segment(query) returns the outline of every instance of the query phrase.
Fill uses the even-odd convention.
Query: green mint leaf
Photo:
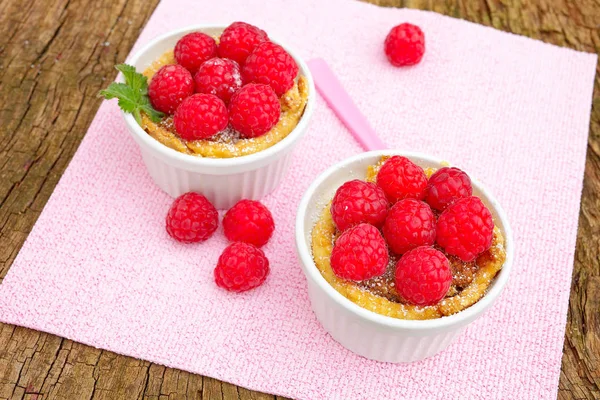
[[[141,100],[141,96],[139,92],[135,92],[132,88],[122,83],[111,83],[108,88],[99,93],[107,99],[117,98],[119,106],[123,111],[131,113],[136,109]]]
[[[99,94],[102,98],[103,97],[108,100],[115,98],[118,98],[126,93],[130,88],[126,85],[122,83],[117,83],[113,82],[105,89],[100,91]]]
[[[141,113],[139,108],[136,108],[133,112],[132,114],[139,125],[143,124],[142,123],[142,120]]]
[[[137,72],[133,66],[126,64],[118,64],[115,68],[123,74],[125,80],[125,84],[131,87],[135,91],[139,91],[143,94],[147,93],[148,84],[147,79],[144,75]]]
[[[100,91],[98,94],[106,99],[118,99],[118,105],[124,112],[131,113],[141,126],[142,120],[141,113],[144,112],[154,122],[160,122],[164,114],[154,109],[151,104],[148,95],[148,81],[145,76],[137,72],[133,66],[125,64],[119,64],[115,68],[122,73],[126,83],[118,82],[113,82],[105,89]]]
[[[149,103],[140,107],[141,111],[142,111],[147,114],[147,115],[152,121],[156,123],[160,122],[164,115],[163,113],[156,110],[152,108],[152,107]]]

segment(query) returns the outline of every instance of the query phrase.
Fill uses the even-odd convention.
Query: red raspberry
[[[449,254],[454,255],[466,262],[473,261],[477,256],[491,247],[493,235],[494,224],[491,213],[479,198],[473,196],[461,199],[451,205],[439,216],[436,229],[436,242]]]
[[[216,56],[217,50],[217,46],[215,40],[208,35],[200,32],[192,32],[182,37],[176,44],[174,50],[174,55],[177,63],[181,65],[194,74],[204,62]]]
[[[271,87],[259,84],[248,84],[243,87],[231,98],[229,109],[231,126],[241,134],[244,138],[252,138],[260,136],[266,133],[278,122],[281,112],[281,108],[279,100]]]
[[[267,243],[272,235],[275,228],[274,221],[271,213],[262,203],[252,200],[241,200],[228,210],[223,219],[224,233],[228,240],[234,242],[242,242],[249,243],[257,247],[261,247]]]
[[[148,95],[153,108],[159,111],[172,115],[183,100],[192,95],[194,90],[194,85],[192,77],[189,71],[179,65],[167,65],[160,68],[152,78],[148,87]]]
[[[239,65],[234,61],[228,59],[214,58],[202,64],[194,77],[196,92],[215,95],[228,104],[233,94],[239,90],[242,86],[242,80]]]
[[[249,290],[259,286],[264,282],[269,272],[269,262],[263,251],[250,244],[240,242],[236,242],[229,245],[223,252],[219,258],[214,273],[215,281],[218,286],[233,292],[241,292]]]
[[[423,199],[427,183],[427,178],[422,168],[405,157],[399,156],[393,156],[384,163],[376,177],[377,185],[382,188],[390,202],[394,203],[399,200],[406,198],[414,198],[419,200]]]
[[[472,188],[471,181],[468,175],[460,169],[456,168],[445,167],[438,170],[430,177],[425,193],[425,201],[434,209],[441,211],[458,199],[472,196]]]
[[[214,95],[204,94],[194,94],[186,99],[176,110],[173,120],[174,127],[182,139],[187,140],[193,140],[206,139],[225,129],[228,123],[228,114],[227,109],[223,101]]]
[[[389,260],[386,244],[378,229],[371,225],[363,223],[345,231],[336,241],[333,248],[330,260],[332,269],[337,276],[341,278],[356,281],[367,280],[384,273],[387,267]]]
[[[167,215],[166,222],[166,228],[169,235],[178,241],[186,243],[201,242],[207,240],[214,233],[218,226],[218,214],[215,208],[203,195],[193,192],[189,192],[177,198],[173,203]]]
[[[339,231],[343,231],[361,223],[368,223],[380,228],[385,220],[388,209],[388,204],[383,190],[373,183],[369,183],[359,180],[353,180],[345,183],[337,189],[331,205],[331,212],[335,225]]]
[[[292,88],[295,79],[299,70],[295,60],[280,46],[271,42],[264,42],[257,46],[250,56],[247,58],[246,63],[242,70],[242,75],[245,83],[258,83],[270,85],[278,96],[281,96]]]
[[[248,57],[260,42],[268,41],[268,36],[264,31],[252,25],[242,22],[235,22],[225,29],[221,36],[218,51],[219,57],[226,58],[236,61],[239,65],[243,65]]]
[[[396,266],[395,279],[395,284],[399,295],[408,302],[416,305],[423,306],[434,305],[444,298],[450,287],[452,280],[452,275],[448,259],[443,253],[431,247],[423,246],[414,249],[405,254],[398,262]]]
[[[433,245],[435,243],[436,225],[435,217],[430,207],[425,203],[421,201],[413,199],[405,199],[397,202],[390,210],[383,226],[383,234],[390,248],[397,254],[403,254],[417,247]]]
[[[390,63],[395,66],[407,66],[414,65],[420,62],[425,52],[425,38],[423,32],[418,26],[407,23],[403,23],[391,29],[385,40],[384,47],[385,53]]]

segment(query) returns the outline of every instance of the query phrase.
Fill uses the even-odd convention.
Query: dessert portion
[[[403,319],[433,319],[454,314],[468,308],[482,298],[504,263],[506,256],[503,233],[494,223],[491,213],[479,198],[472,195],[471,181],[466,173],[456,168],[424,169],[403,156],[384,157],[375,165],[369,166],[364,180],[354,180],[344,183],[323,210],[312,231],[311,246],[315,264],[323,276],[334,289],[361,307],[386,316]]]
[[[192,32],[182,37],[174,47],[156,60],[136,79],[142,83],[130,83],[125,75],[125,84],[114,83],[101,93],[107,98],[119,98],[119,104],[125,111],[133,113],[141,127],[152,137],[167,147],[186,154],[216,158],[228,158],[252,154],[270,147],[282,140],[294,130],[303,115],[308,99],[308,83],[304,76],[299,75],[299,69],[294,59],[281,46],[271,42],[267,34],[257,27],[241,22],[235,22],[225,29],[219,37],[213,37],[201,32]],[[119,91],[127,86],[131,96],[125,99]],[[140,100],[132,106],[123,108],[123,102],[131,103],[131,97]]]

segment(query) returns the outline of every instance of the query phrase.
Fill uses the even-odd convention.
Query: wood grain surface
[[[3,279],[83,137],[101,101],[95,94],[116,76],[113,65],[123,61],[159,0],[0,0],[0,281]],[[96,349],[48,334],[0,323],[0,399],[274,399],[274,396],[254,392],[209,378]],[[600,399],[600,131],[599,82],[596,78],[581,211],[559,392],[560,399]],[[369,0],[384,6],[400,6],[427,9],[560,45],[596,53],[600,48],[600,0],[433,0],[427,1]]]

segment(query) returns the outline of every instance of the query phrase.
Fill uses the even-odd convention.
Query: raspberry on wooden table
[[[235,204],[232,208],[228,210],[223,219],[224,233],[228,240],[235,242],[243,242],[252,244],[257,247],[261,247],[267,243],[273,234],[275,227],[273,218],[271,213],[263,204],[258,201],[244,199]]]
[[[230,122],[232,127],[240,133],[245,138],[252,138],[260,136],[268,132],[278,122],[281,112],[281,106],[278,98],[272,88],[266,85],[258,84],[247,84],[240,89],[231,99],[229,106]]]
[[[414,198],[419,200],[423,199],[427,183],[427,178],[422,168],[403,156],[393,156],[386,161],[382,166],[379,171],[376,178],[377,185],[381,187],[385,193],[389,201],[393,203],[404,198]]]
[[[214,233],[218,226],[218,213],[214,206],[202,195],[194,192],[189,192],[182,195],[175,200],[171,206],[166,218],[166,229],[170,236],[180,242],[186,243],[201,242],[207,240]]]
[[[494,223],[491,213],[479,198],[473,196],[458,200],[447,208],[439,217],[436,228],[436,242],[449,254],[454,255],[466,262],[473,261],[477,256],[491,247],[493,236]]]
[[[400,258],[396,266],[395,277],[395,284],[398,294],[406,301],[416,305],[423,306],[434,305],[444,298],[448,291],[452,282],[452,275],[448,259],[442,252],[431,247],[424,246],[413,249]]]
[[[235,61],[221,58],[213,58],[203,63],[194,77],[195,87],[196,92],[215,95],[228,104],[233,94],[239,90],[242,86],[242,79],[239,65]]]
[[[333,220],[338,230],[342,231],[362,223],[368,223],[378,228],[382,226],[385,220],[388,210],[388,202],[382,189],[377,186],[377,185],[359,180],[353,180],[345,183],[337,189],[331,205],[331,212]]]
[[[262,30],[252,25],[242,22],[235,22],[224,30],[220,38],[218,49],[218,55],[223,58],[227,58],[236,62],[240,65],[244,64],[248,56],[250,55],[257,45],[268,40],[268,35]]]
[[[295,60],[287,52],[283,47],[271,42],[263,42],[257,46],[247,59],[242,71],[242,76],[245,83],[257,83],[270,85],[279,97],[286,93],[293,85],[299,70]]]
[[[194,94],[186,99],[176,110],[173,120],[174,128],[183,140],[197,140],[210,138],[227,127],[228,121],[228,114],[227,109],[223,101],[214,95],[206,94]]]
[[[179,65],[166,65],[159,69],[150,81],[148,88],[148,95],[153,108],[159,111],[169,114],[173,114],[179,105],[188,97],[194,93],[194,84],[192,76],[188,70]]]
[[[418,26],[408,23],[403,23],[391,29],[384,42],[384,51],[390,63],[395,66],[407,66],[414,65],[420,62],[425,52],[425,38],[423,32]]]
[[[177,63],[189,70],[193,74],[195,74],[201,65],[206,61],[216,56],[217,50],[217,46],[215,40],[207,34],[200,32],[192,32],[182,37],[176,44],[174,50],[174,55]]]
[[[378,229],[371,225],[363,223],[347,230],[338,237],[333,247],[330,260],[332,269],[337,276],[341,278],[356,281],[360,281],[372,278],[381,275],[385,272],[389,261],[389,257],[386,244]]]
[[[262,250],[250,244],[239,242],[235,242],[228,246],[219,257],[217,265],[214,271],[214,277],[217,285],[229,291],[236,292],[241,292],[249,290],[261,285],[265,281],[269,271],[269,262]]]
[[[469,197],[472,195],[472,186],[471,181],[468,175],[458,168],[444,167],[435,172],[429,179],[425,194],[425,200],[434,210],[442,211],[448,206],[460,198]]]
[[[424,202],[414,199],[405,199],[397,202],[390,210],[383,226],[383,234],[391,250],[397,254],[403,254],[410,250],[420,246],[429,246],[435,244],[436,224],[436,219],[430,207]]]

